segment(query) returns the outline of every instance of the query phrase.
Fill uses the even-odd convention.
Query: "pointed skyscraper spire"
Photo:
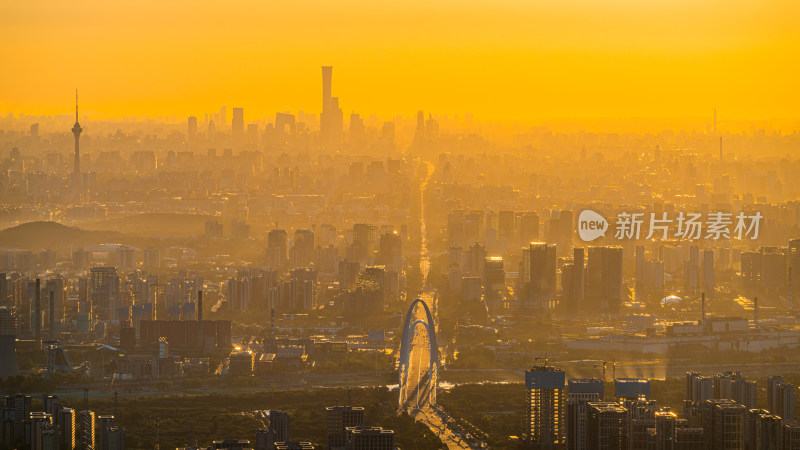
[[[76,87],[76,124],[78,121],[78,90]]]

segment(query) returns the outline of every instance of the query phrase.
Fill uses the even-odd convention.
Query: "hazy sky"
[[[224,105],[245,107],[245,121],[287,110],[318,113],[321,108],[321,65],[334,65],[333,90],[345,112],[410,115],[418,109],[447,114],[470,112],[480,119],[535,119],[549,117],[710,116],[715,106],[721,117],[751,118],[796,117],[800,100],[800,2],[793,0],[450,0],[224,1],[105,0],[99,1],[13,0],[0,2],[0,112],[39,114],[69,113],[76,87],[80,88],[82,106],[98,115],[203,115]]]

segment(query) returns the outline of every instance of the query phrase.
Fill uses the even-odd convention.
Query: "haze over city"
[[[786,1],[572,0],[561,2],[360,2],[57,2],[46,0],[0,4],[0,59],[8,63],[0,75],[0,391],[0,448],[19,449],[479,449],[800,449],[796,391],[800,378],[800,121],[797,83],[800,3]]]

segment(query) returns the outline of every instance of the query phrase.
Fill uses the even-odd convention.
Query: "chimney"
[[[202,322],[203,318],[203,291],[199,289],[197,296],[197,312],[196,316],[198,322]]]
[[[270,337],[275,337],[275,317],[274,308],[271,308]]]
[[[203,291],[198,289],[196,309],[197,307],[196,316],[199,330],[198,331],[199,344],[201,355],[204,351],[204,343],[203,316]]]
[[[42,327],[41,320],[42,322],[41,302],[40,293],[41,295],[40,284],[40,280],[38,277],[35,282],[35,286],[36,290],[35,295],[35,339],[37,344],[41,349],[41,333]]]
[[[701,323],[702,325],[705,321],[705,294],[703,291],[702,295],[701,304]]]
[[[754,324],[757,328],[758,326],[758,311],[759,307],[758,302],[758,297],[754,297]]]
[[[56,340],[55,323],[55,304],[54,295],[55,293],[52,289],[49,293],[49,322],[50,340]]]

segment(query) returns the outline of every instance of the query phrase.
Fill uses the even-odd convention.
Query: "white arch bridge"
[[[399,371],[399,385],[400,389],[399,406],[401,410],[412,406],[418,408],[436,403],[436,394],[439,360],[438,345],[436,339],[436,326],[428,304],[420,298],[416,298],[411,304],[405,317],[402,330],[400,350]]]

